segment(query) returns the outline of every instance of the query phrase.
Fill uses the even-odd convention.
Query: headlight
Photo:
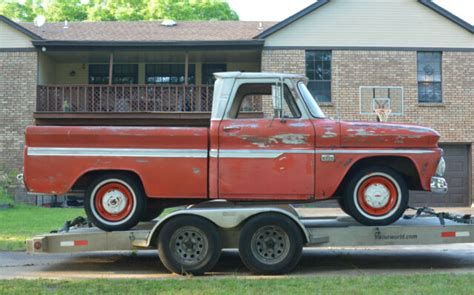
[[[438,164],[436,171],[436,176],[443,177],[445,173],[446,165],[444,158],[445,157],[441,157],[441,158]]]

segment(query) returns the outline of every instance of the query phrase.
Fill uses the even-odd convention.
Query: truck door
[[[231,95],[234,99],[229,104],[219,127],[218,162],[218,193],[220,198],[232,199],[287,200],[293,199],[298,200],[314,198],[314,156],[314,128],[307,115],[303,110],[303,103],[292,89],[291,82],[273,79],[255,81],[241,81],[237,80]],[[281,104],[280,110],[275,110],[275,104]]]

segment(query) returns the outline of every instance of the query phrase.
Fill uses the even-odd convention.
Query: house
[[[21,169],[24,127],[29,124],[115,124],[148,125],[176,122],[203,124],[208,118],[211,105],[213,72],[224,71],[269,71],[305,74],[310,78],[309,87],[328,115],[343,119],[374,121],[373,104],[389,103],[392,110],[390,121],[413,123],[431,127],[439,131],[447,162],[447,177],[450,187],[448,196],[436,196],[429,193],[416,193],[413,197],[414,203],[445,206],[465,206],[473,203],[474,107],[474,27],[428,0],[321,0],[279,23],[231,21],[103,22],[49,23],[39,26],[29,23],[16,23],[4,17],[0,17],[0,164],[10,169]],[[256,112],[263,107],[256,102],[253,107]]]

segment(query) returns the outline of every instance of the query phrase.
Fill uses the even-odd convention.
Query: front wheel
[[[84,208],[89,219],[94,225],[103,230],[108,231],[113,231],[128,230],[137,224],[144,213],[146,205],[145,194],[141,185],[135,178],[122,174],[106,174],[96,179],[89,187],[85,196]]]
[[[352,217],[362,224],[372,226],[379,226],[388,225],[398,220],[407,208],[409,195],[407,186],[405,181],[401,175],[395,171],[387,167],[374,166],[362,170],[354,174],[347,187],[343,201],[345,208]]]

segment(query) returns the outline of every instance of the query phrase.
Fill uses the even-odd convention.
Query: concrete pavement
[[[355,249],[337,249],[317,248],[305,249],[302,260],[291,276],[320,276],[378,274],[448,273],[474,273],[474,244],[465,244],[462,245],[402,247],[386,247]],[[175,278],[179,276],[168,273],[160,261],[156,251],[139,251],[135,253],[127,252],[93,253],[85,254],[44,254],[30,255],[20,252],[0,252],[0,279],[25,278],[76,279],[89,278],[129,278],[154,279]],[[235,250],[224,251],[218,264],[215,268],[213,274],[219,276],[250,276]]]

